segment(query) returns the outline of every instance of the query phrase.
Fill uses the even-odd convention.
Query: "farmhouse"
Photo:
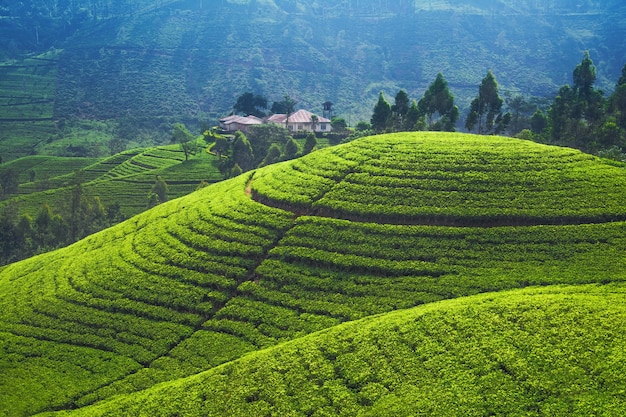
[[[298,111],[289,115],[289,121],[286,114],[275,114],[267,118],[267,122],[278,124],[285,126],[286,125],[290,132],[298,133],[299,132],[310,132],[327,133],[331,131],[330,120],[316,115],[306,110],[298,110]]]
[[[219,120],[220,126],[221,129],[226,132],[231,132],[240,131],[247,132],[249,127],[255,125],[263,124],[263,120],[253,115],[247,116],[232,115],[226,117]]]
[[[289,115],[283,114],[275,114],[263,119],[253,116],[244,116],[234,115],[228,116],[219,120],[221,129],[226,132],[231,132],[240,131],[247,132],[249,127],[252,126],[267,123],[272,123],[286,127],[290,132],[297,133],[313,132],[320,133],[327,133],[331,132],[331,120],[316,115],[306,110],[299,110]]]

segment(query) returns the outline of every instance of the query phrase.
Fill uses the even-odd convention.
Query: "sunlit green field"
[[[595,410],[606,410],[607,415],[621,415],[626,409],[623,386],[624,281],[626,277],[626,196],[622,193],[626,170],[580,152],[511,139],[436,133],[408,133],[373,137],[318,151],[300,159],[258,169],[159,206],[66,248],[7,266],[0,273],[0,410],[10,416],[27,416],[41,412],[67,410],[69,415],[358,415],[592,415]],[[133,157],[106,174],[118,182],[141,176]],[[156,165],[144,154],[138,165]],[[174,178],[180,164],[168,168]]]
[[[218,159],[214,156],[202,151],[187,162],[178,144],[151,148],[126,151],[111,157],[102,159],[84,158],[64,158],[48,156],[24,157],[0,166],[0,174],[4,170],[13,170],[19,177],[20,184],[18,194],[0,203],[0,207],[9,205],[34,217],[44,204],[48,204],[56,211],[65,210],[72,191],[72,186],[80,182],[88,196],[98,196],[105,206],[118,203],[123,216],[129,217],[145,210],[147,206],[147,197],[159,176],[165,180],[169,189],[168,198],[173,199],[193,192],[202,181],[212,183],[223,179],[217,167]]]

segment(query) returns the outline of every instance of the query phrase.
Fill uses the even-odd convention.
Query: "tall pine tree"
[[[376,133],[381,133],[387,130],[392,111],[389,103],[385,98],[382,91],[379,94],[379,98],[377,104],[375,105],[373,114],[371,118],[371,122],[372,128]]]

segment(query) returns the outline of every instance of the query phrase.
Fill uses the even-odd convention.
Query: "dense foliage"
[[[586,53],[580,64],[576,66],[573,72],[573,86],[567,85],[562,87],[549,110],[547,116],[537,113],[539,119],[545,118],[548,123],[540,123],[534,130],[538,138],[552,143],[574,147],[592,152],[611,148],[615,148],[621,151],[626,145],[626,104],[624,82],[625,84],[626,64],[622,70],[622,75],[616,84],[614,92],[607,98],[603,97],[603,92],[594,87],[596,80],[596,69],[588,53]]]
[[[525,181],[523,172],[545,181],[544,170],[563,171],[561,182],[567,183],[568,172],[585,172],[599,189],[608,189],[624,179],[622,170],[579,152],[510,139],[455,134],[415,133],[364,139],[264,168],[204,188],[188,196],[164,203],[142,214],[66,248],[9,265],[0,270],[0,410],[11,416],[25,416],[44,411],[69,410],[216,368],[214,372],[160,386],[173,397],[137,397],[144,409],[158,405],[167,416],[170,406],[183,413],[183,402],[198,411],[195,401],[178,400],[177,387],[219,408],[224,400],[233,413],[257,414],[273,405],[275,412],[355,414],[358,407],[373,407],[370,412],[408,413],[393,407],[427,407],[404,399],[436,404],[451,393],[444,388],[417,395],[424,362],[435,373],[424,384],[442,375],[464,382],[458,389],[471,394],[464,406],[497,410],[534,403],[543,409],[587,410],[568,396],[563,374],[570,376],[579,362],[562,350],[588,352],[586,341],[597,349],[586,361],[576,385],[602,388],[581,390],[595,406],[620,405],[614,395],[622,380],[603,370],[600,357],[619,364],[620,340],[600,325],[620,331],[622,297],[611,296],[612,285],[604,285],[603,302],[581,290],[546,290],[480,298],[497,313],[470,308],[481,304],[476,299],[400,313],[388,322],[357,323],[343,330],[363,328],[363,342],[350,348],[349,340],[358,340],[360,334],[333,330],[284,347],[310,343],[314,353],[317,337],[336,339],[339,345],[318,339],[331,350],[322,362],[299,355],[306,373],[286,362],[267,359],[268,352],[246,358],[241,364],[224,364],[250,352],[277,345],[355,319],[452,298],[535,285],[613,283],[625,281],[626,223],[613,215],[620,197],[611,193],[602,205],[586,182],[570,182],[563,190],[549,181],[543,194],[539,183]],[[399,196],[373,184],[377,198],[387,198],[388,213],[378,212],[379,222],[370,222],[371,211],[351,220],[327,217],[328,211],[310,211],[312,204],[331,198],[344,204],[352,190],[336,198],[346,178],[360,171],[385,182],[404,169],[415,169],[416,160],[444,175],[478,175],[504,194],[514,185],[519,193],[528,192],[538,202],[553,198],[581,218],[591,216],[591,224],[508,224],[519,213],[529,217],[521,203],[512,204],[501,227],[472,227],[474,212],[461,215],[462,227],[394,224]],[[376,346],[396,340],[393,335],[417,334],[415,316],[434,314],[425,338],[439,328],[442,348],[448,356],[440,356],[420,343],[423,361],[403,350],[404,342],[388,345],[398,354],[389,360],[408,371],[392,382]],[[276,373],[262,364],[276,363],[283,374],[304,379],[287,390],[290,398],[312,398],[313,406],[285,400],[267,401],[266,392],[282,393],[272,381]],[[528,356],[505,356],[511,346],[501,338],[528,342],[520,352],[543,352],[539,362],[526,366]],[[314,395],[306,390],[317,380],[307,375],[327,363],[339,373],[319,374],[330,384]],[[487,381],[492,390],[507,384],[516,401],[507,405],[500,394],[474,397],[473,392],[487,392]],[[183,385],[208,377],[219,398],[215,400],[203,389]],[[463,356],[480,350],[473,346],[489,348],[493,358]],[[546,371],[545,364],[560,360],[564,374]],[[499,164],[514,159],[512,174],[505,178]],[[259,380],[244,371],[249,366],[270,377]],[[250,382],[256,391],[251,390],[222,372]],[[471,371],[477,362],[493,364],[493,368]],[[578,196],[579,208],[562,196],[568,193]],[[460,305],[453,322],[441,318]],[[113,415],[123,413],[114,405],[101,404]],[[130,414],[133,399],[119,398]],[[466,196],[482,194],[482,188],[470,188]],[[380,365],[364,366],[375,356],[381,359]],[[366,333],[380,327],[382,336]],[[577,322],[575,333],[565,324]],[[469,372],[484,372],[465,380]],[[423,188],[426,198],[435,189]],[[233,395],[220,395],[223,386]],[[545,299],[531,297],[553,292]],[[462,322],[468,332],[458,333]],[[488,203],[484,215],[492,217]],[[287,190],[298,190],[294,199]],[[419,169],[411,179],[420,180]]]

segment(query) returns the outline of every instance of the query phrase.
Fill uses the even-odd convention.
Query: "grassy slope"
[[[72,185],[77,181],[75,170],[80,168],[85,192],[92,196],[99,196],[105,206],[119,202],[122,214],[128,218],[145,210],[147,203],[147,196],[155,182],[156,176],[160,176],[169,184],[169,198],[177,198],[194,191],[201,181],[205,180],[209,183],[220,181],[222,177],[217,168],[217,158],[203,151],[189,160],[184,162],[184,155],[178,145],[171,145],[123,152],[112,157],[98,160],[88,158],[30,157],[21,158],[6,164],[0,168],[13,169],[19,176],[20,184],[18,195],[3,202],[2,205],[12,204],[22,213],[27,213],[34,217],[46,202],[56,211],[64,210],[72,190]],[[29,175],[32,170],[36,171],[35,182],[29,182]]]
[[[590,182],[580,182],[581,191],[624,180],[624,171],[578,153],[515,140],[456,135],[414,133],[371,138],[320,151],[301,159],[257,170],[250,189],[250,173],[218,184],[161,206],[67,248],[5,267],[0,272],[1,387],[0,408],[9,415],[27,415],[40,411],[88,405],[97,400],[150,387],[156,383],[193,375],[255,351],[351,320],[449,298],[535,285],[605,283],[625,281],[626,223],[620,221],[581,225],[551,225],[483,227],[461,227],[366,223],[319,216],[306,210],[351,182],[350,178],[385,160],[389,181],[401,176],[388,165],[400,165],[407,175],[418,172],[426,154],[439,163],[441,173],[453,173],[465,165],[469,180],[480,173],[489,177],[505,194],[517,176],[503,176],[500,164],[459,164],[449,156],[480,154],[495,160],[506,155],[526,156],[537,176],[553,174],[553,168],[578,166],[592,177]],[[262,204],[250,198],[246,190],[261,194],[281,185],[281,170],[301,179],[291,190],[314,190],[315,199],[302,200],[296,213]],[[592,198],[578,213],[603,219],[600,208],[612,209],[620,200],[617,191],[603,200]],[[564,202],[563,193],[556,188],[542,198]],[[551,155],[551,164],[538,164],[541,155]],[[489,194],[483,202],[492,202],[499,197]],[[285,201],[285,208],[294,209],[293,202]],[[484,216],[489,216],[490,204],[486,205]],[[519,212],[524,204],[510,206]]]
[[[161,385],[135,395],[122,397],[74,412],[58,414],[65,416],[258,416],[376,416],[453,415],[457,416],[514,415],[537,416],[603,415],[618,416],[626,412],[625,373],[626,288],[622,285],[530,289],[476,296],[441,302],[349,323],[262,351],[249,354],[238,360],[192,377]]]

